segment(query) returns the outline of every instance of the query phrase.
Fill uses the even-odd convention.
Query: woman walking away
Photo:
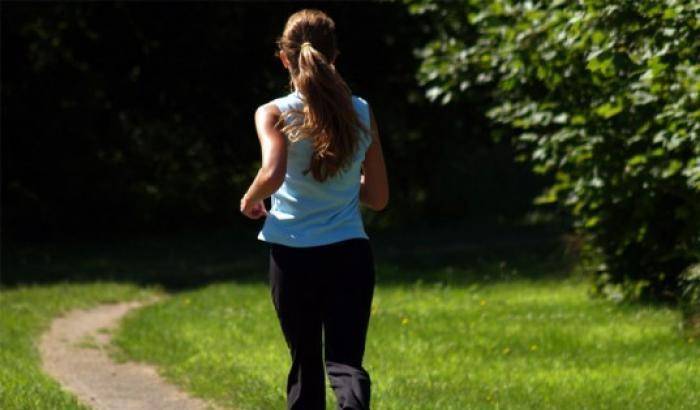
[[[362,364],[375,282],[375,273],[373,252],[361,218],[360,203],[378,212],[387,206],[389,191],[383,155],[374,117],[367,101],[353,94],[334,66],[337,53],[334,21],[321,11],[305,9],[290,15],[279,42],[279,58],[290,74],[291,93],[259,107],[254,117],[262,152],[262,165],[255,179],[241,201],[240,212],[253,219],[266,218],[257,238],[269,245],[271,296],[291,357],[286,389],[288,409],[325,410],[325,371],[328,376],[340,409],[370,409],[370,376]],[[267,212],[263,200],[271,195],[271,210]]]

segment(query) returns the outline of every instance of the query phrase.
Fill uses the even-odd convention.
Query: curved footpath
[[[112,360],[105,351],[110,348],[111,334],[123,316],[131,310],[156,302],[159,297],[145,302],[138,301],[104,304],[92,309],[79,309],[73,310],[53,320],[49,330],[42,335],[39,346],[44,371],[63,385],[65,389],[75,394],[82,403],[89,407],[100,410],[172,409],[185,410],[203,410],[220,408],[201,399],[191,397],[163,379],[153,366],[135,362],[117,363]]]

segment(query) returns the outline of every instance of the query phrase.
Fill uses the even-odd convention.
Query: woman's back
[[[320,10],[304,9],[291,15],[278,42],[280,61],[290,73],[290,83],[295,92],[259,107],[256,111],[255,122],[262,153],[261,166],[253,182],[241,199],[241,212],[252,219],[267,218],[257,238],[268,243],[270,267],[269,274],[271,296],[292,361],[287,378],[287,409],[322,410],[326,408],[325,374],[329,378],[339,407],[370,410],[371,377],[362,364],[375,282],[374,255],[361,218],[360,203],[374,210],[382,210],[388,202],[388,183],[376,121],[366,101],[354,95],[333,64],[338,53],[333,20]],[[271,196],[272,206],[268,213],[263,200]]]
[[[310,172],[306,173],[313,151],[313,142],[311,138],[304,138],[295,142],[287,141],[287,167],[284,181],[280,187],[271,197],[271,208],[263,226],[258,235],[258,240],[296,247],[307,247],[328,244],[351,238],[368,238],[361,218],[359,197],[361,168],[367,149],[372,141],[371,134],[358,129],[358,147],[348,168],[322,182],[316,180]],[[282,113],[296,110],[301,111],[304,104],[299,93],[296,91],[272,101]],[[353,105],[359,119],[366,129],[370,129],[370,115],[368,103],[358,96],[352,96]]]

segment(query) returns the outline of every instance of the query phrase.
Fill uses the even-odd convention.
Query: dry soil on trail
[[[222,408],[191,396],[164,380],[152,366],[135,362],[117,363],[108,356],[107,351],[110,347],[110,337],[122,317],[131,310],[156,302],[161,298],[156,298],[146,301],[134,301],[106,304],[90,309],[81,309],[73,310],[53,320],[49,330],[42,335],[38,346],[42,360],[42,366],[45,372],[55,379],[87,406],[99,410],[146,410],[163,409],[194,410],[219,409]]]

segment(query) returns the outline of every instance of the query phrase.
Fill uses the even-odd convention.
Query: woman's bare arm
[[[279,109],[275,104],[269,103],[257,108],[255,115],[255,120],[256,128],[261,147],[262,159],[261,167],[245,195],[248,201],[252,203],[262,200],[270,196],[279,189],[284,180],[286,172],[287,156],[287,148],[286,137],[276,126],[280,113]]]
[[[370,107],[370,117],[372,138],[373,140],[367,150],[362,168],[363,172],[361,177],[360,198],[360,202],[373,210],[378,211],[384,209],[387,205],[389,197],[389,190],[387,174],[382,148],[374,115]]]

